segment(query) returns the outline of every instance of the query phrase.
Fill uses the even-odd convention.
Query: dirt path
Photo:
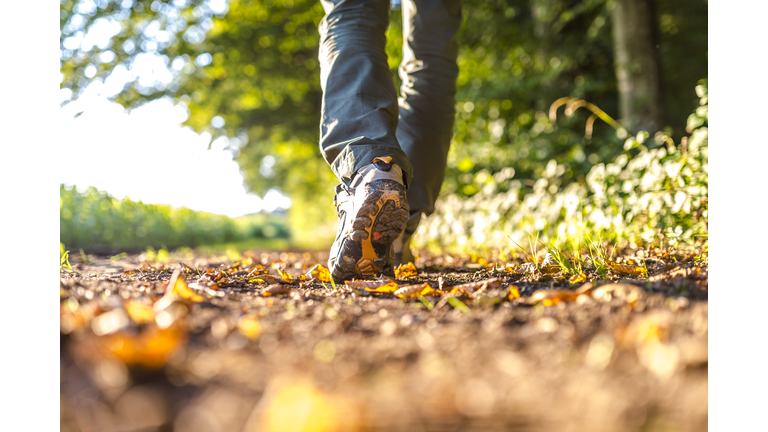
[[[649,430],[701,431],[707,429],[708,339],[707,265],[688,256],[668,255],[645,260],[650,274],[640,279],[611,274],[604,280],[591,273],[592,289],[582,283],[571,284],[559,274],[545,275],[520,267],[505,269],[448,256],[420,258],[417,275],[397,280],[398,287],[427,284],[439,292],[403,300],[390,293],[371,293],[362,288],[300,279],[314,264],[326,262],[322,253],[252,253],[237,264],[217,257],[174,257],[164,266],[143,264],[137,255],[115,262],[96,258],[61,276],[61,431],[159,430],[164,431],[315,431],[338,430],[433,431],[557,430],[626,431]],[[185,280],[168,287],[181,261],[190,267],[175,278]],[[291,285],[281,278],[279,269],[294,277]]]

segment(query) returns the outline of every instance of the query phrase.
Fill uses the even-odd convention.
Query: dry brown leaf
[[[426,283],[406,286],[394,292],[396,296],[402,299],[407,299],[420,296],[432,295],[436,293],[436,291],[429,284],[425,282]]]
[[[631,275],[636,276],[642,276],[648,273],[647,268],[640,266],[620,264],[610,260],[605,260],[606,265],[610,267],[612,271],[619,273]]]
[[[539,268],[539,270],[542,274],[547,275],[551,275],[559,273],[562,269],[559,265],[551,264],[547,264],[549,265],[544,265]]]
[[[190,267],[184,263],[183,262],[179,264],[181,264],[183,271],[183,273],[187,274],[188,273],[196,273],[196,270]]]
[[[275,295],[284,294],[291,294],[291,287],[287,285],[281,284],[275,284],[269,286],[262,292],[262,296],[266,297]]]
[[[450,293],[456,295],[469,295],[477,293],[492,288],[500,286],[501,282],[498,278],[490,278],[484,280],[457,285],[450,287],[451,289]]]
[[[278,283],[277,282],[279,281],[274,276],[268,275],[262,275],[257,278],[251,279],[248,280],[249,283],[266,284]]]
[[[418,272],[413,263],[402,264],[394,270],[396,278],[400,279],[418,275]]]

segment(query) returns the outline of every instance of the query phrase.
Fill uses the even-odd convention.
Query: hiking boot
[[[422,214],[419,210],[410,215],[410,217],[406,224],[406,227],[393,243],[394,254],[395,258],[395,267],[404,264],[411,263],[415,263],[415,258],[411,250],[410,245],[411,239],[417,228],[421,218]]]
[[[355,278],[366,279],[374,278],[382,274],[394,277],[394,251],[392,245],[395,240],[403,231],[410,215],[401,168],[392,162],[390,157],[375,158],[373,162],[357,171],[349,188],[342,184],[336,187],[335,203],[340,221],[336,239],[331,249],[328,267],[334,279],[341,281]]]

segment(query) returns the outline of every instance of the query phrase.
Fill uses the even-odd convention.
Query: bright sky
[[[60,110],[64,151],[59,162],[58,182],[84,189],[89,185],[105,191],[118,198],[128,196],[131,200],[154,204],[166,204],[235,217],[264,210],[269,211],[290,206],[290,199],[275,191],[269,192],[263,199],[246,191],[238,165],[233,159],[233,151],[225,149],[230,143],[225,137],[215,140],[208,151],[211,136],[207,133],[198,134],[180,124],[187,118],[185,109],[166,100],[159,100],[134,110],[129,114],[119,105],[94,95],[87,95],[83,99],[68,104]],[[85,111],[79,117],[73,117],[79,111]]]
[[[247,192],[238,165],[233,159],[243,144],[238,138],[219,138],[211,143],[211,134],[198,134],[180,124],[187,118],[186,109],[167,100],[155,101],[128,113],[121,106],[106,99],[121,91],[125,83],[138,77],[140,85],[151,86],[156,82],[169,84],[173,77],[172,71],[184,68],[184,61],[167,62],[155,52],[139,54],[129,68],[118,66],[103,83],[99,81],[92,83],[79,98],[59,109],[63,154],[59,164],[58,178],[60,183],[77,186],[81,190],[93,186],[118,198],[128,197],[133,200],[153,204],[166,204],[235,217],[264,210],[269,211],[290,207],[290,199],[276,191],[270,191],[263,198]],[[62,41],[64,48],[90,50],[95,46],[106,49],[111,38],[121,30],[117,21],[98,20],[87,34],[79,31]],[[215,13],[224,13],[227,7],[226,0],[209,0],[209,5]],[[86,13],[97,6],[92,2],[83,2],[80,13]],[[71,91],[62,88],[60,95],[61,103],[71,98]],[[96,69],[90,66],[85,70],[86,76],[93,76]],[[214,117],[214,127],[223,126],[221,117]],[[110,50],[101,55],[114,56]],[[197,59],[198,63],[208,63],[203,59]]]

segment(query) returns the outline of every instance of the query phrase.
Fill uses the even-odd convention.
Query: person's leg
[[[323,155],[341,182],[349,186],[354,173],[377,157],[392,157],[394,162],[404,171],[405,185],[409,185],[413,170],[407,156],[400,148],[395,132],[398,121],[397,95],[385,50],[390,4],[390,0],[321,0],[327,14],[319,25],[320,41],[319,55],[321,71],[321,84],[323,91],[320,133],[320,147]]]
[[[394,276],[394,256],[392,244],[403,231],[409,216],[406,188],[411,182],[412,168],[407,156],[400,148],[395,133],[398,121],[398,107],[394,81],[387,62],[385,33],[389,22],[389,0],[321,0],[327,14],[319,25],[320,43],[321,86],[323,90],[320,147],[323,155],[341,182],[336,188],[335,204],[340,221],[336,239],[330,251],[328,266],[335,280],[376,277],[381,273]]]
[[[455,36],[461,23],[461,9],[460,0],[403,0],[402,6],[404,41],[403,59],[398,72],[402,80],[401,95],[399,102],[399,124],[396,131],[397,140],[407,155],[413,167],[413,177],[407,193],[411,216],[402,235],[395,243],[396,262],[406,262],[414,260],[408,248],[411,235],[415,232],[422,214],[428,215],[432,213],[444,179],[448,152],[454,127],[458,44]]]

